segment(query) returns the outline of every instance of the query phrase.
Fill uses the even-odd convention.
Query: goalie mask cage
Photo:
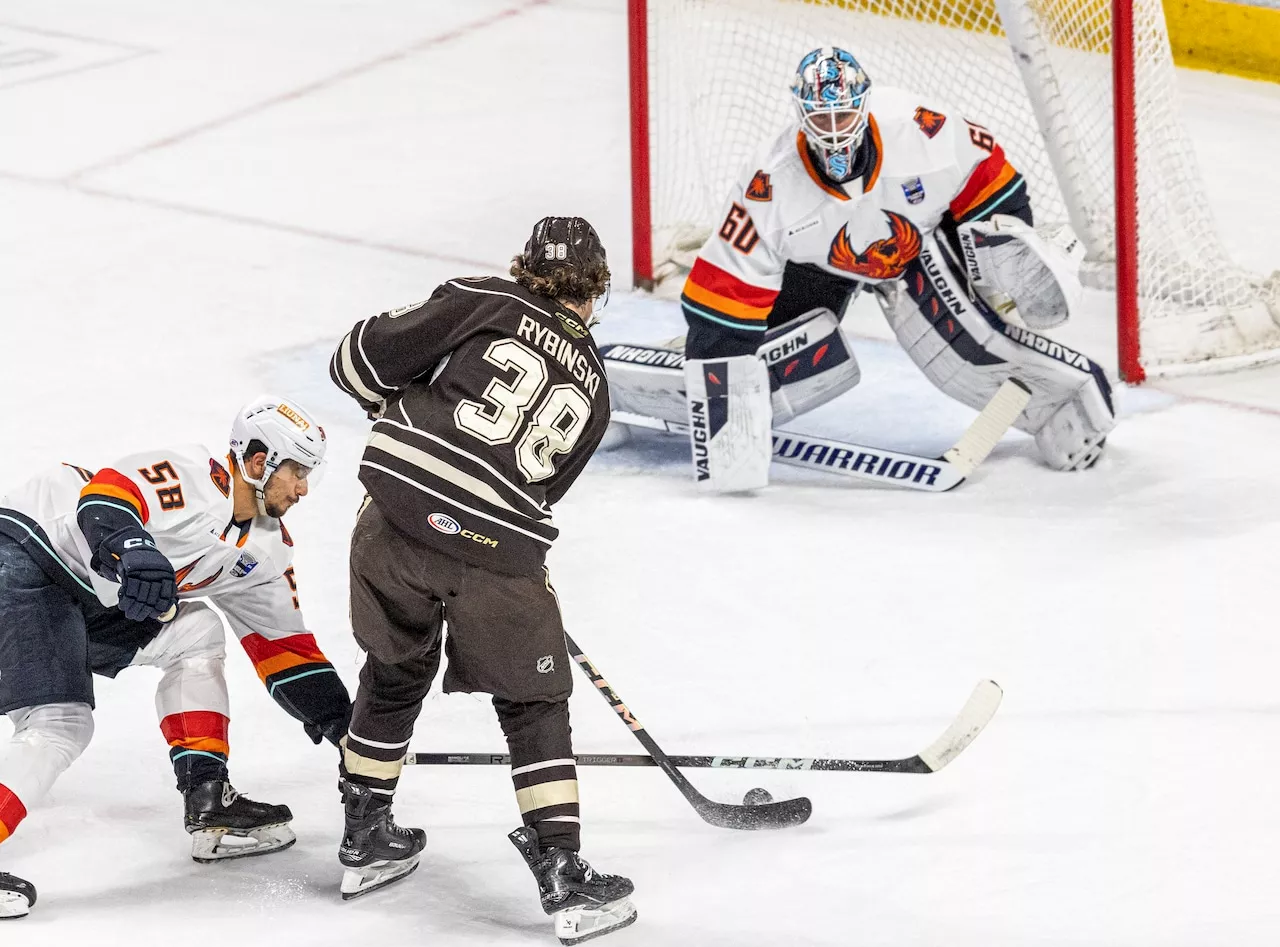
[[[1126,380],[1141,381],[1146,370],[1170,371],[1182,366],[1234,367],[1275,357],[1280,347],[1280,278],[1263,280],[1232,263],[1218,239],[1189,141],[1182,128],[1175,73],[1161,0],[629,0],[634,267],[636,285],[648,288],[665,278],[680,279],[709,233],[741,166],[793,118],[788,88],[799,58],[811,48],[838,44],[857,56],[875,84],[901,87],[960,110],[967,118],[989,127],[1029,184],[1037,224],[1068,220],[1088,250],[1082,273],[1085,285],[1116,290],[1120,370]]]

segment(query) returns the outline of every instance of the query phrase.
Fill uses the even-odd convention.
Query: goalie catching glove
[[[988,219],[963,223],[957,228],[966,275],[971,286],[1006,322],[1041,332],[1065,323],[1080,304],[1083,291],[1079,278],[1079,269],[1085,253],[1083,245],[1066,226],[1040,232],[1014,216],[996,215]]]

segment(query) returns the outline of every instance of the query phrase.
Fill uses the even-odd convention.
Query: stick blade
[[[799,797],[783,801],[752,806],[718,803],[705,799],[694,807],[698,815],[707,823],[717,827],[741,830],[767,830],[787,828],[800,825],[807,821],[812,813],[812,803],[808,797]]]
[[[1001,703],[1003,691],[995,681],[983,680],[977,685],[961,711],[944,733],[917,756],[930,772],[936,772],[948,764],[974,741],[993,717]]]

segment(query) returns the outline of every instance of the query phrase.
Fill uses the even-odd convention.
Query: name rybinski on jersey
[[[586,355],[569,340],[564,338],[550,327],[544,326],[528,315],[522,315],[517,331],[518,335],[540,348],[564,366],[583,386],[591,397],[596,396],[600,383],[599,374],[591,368]]]

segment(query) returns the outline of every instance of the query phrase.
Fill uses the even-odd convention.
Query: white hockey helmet
[[[254,487],[260,510],[264,512],[263,491],[267,483],[282,462],[292,460],[308,471],[308,481],[313,484],[317,479],[314,475],[323,465],[327,445],[325,432],[308,411],[292,400],[263,395],[256,398],[241,408],[234,420],[230,436],[231,452],[243,479]],[[259,451],[249,449],[257,441],[268,456],[261,477],[255,479],[248,474],[246,459]]]

